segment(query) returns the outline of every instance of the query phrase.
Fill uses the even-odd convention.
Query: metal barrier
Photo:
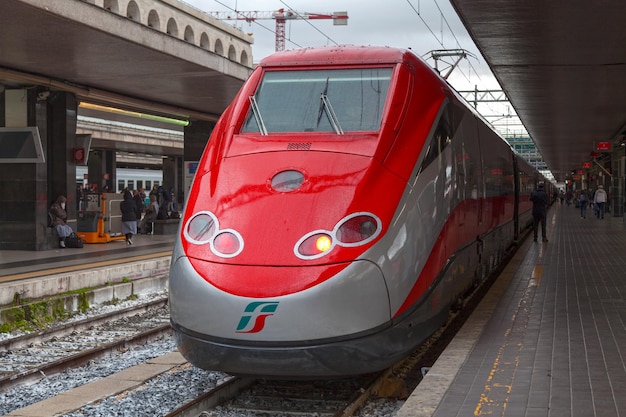
[[[122,236],[122,216],[120,207],[120,203],[124,201],[122,198],[121,200],[115,199],[107,199],[107,208],[105,220],[105,224],[108,224],[107,231],[111,236]],[[113,208],[113,203],[118,203],[114,206],[118,208],[115,211]],[[116,196],[120,194],[114,194]]]

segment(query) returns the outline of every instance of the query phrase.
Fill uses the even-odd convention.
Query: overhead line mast
[[[222,12],[206,12],[211,16],[221,20],[242,20],[250,23],[259,20],[276,20],[276,32],[275,51],[283,51],[285,48],[285,25],[287,20],[310,20],[333,19],[333,25],[347,25],[348,16],[347,12],[334,12],[331,14],[301,13],[291,10],[286,10],[282,8],[276,11],[244,11]]]

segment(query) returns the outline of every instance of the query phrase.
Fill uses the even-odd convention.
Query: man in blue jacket
[[[538,226],[541,222],[542,238],[542,242],[548,242],[546,226],[547,209],[549,202],[549,197],[545,190],[545,182],[539,182],[536,190],[531,192],[530,199],[533,203],[532,215],[533,217],[533,224],[534,242],[537,242],[538,236]]]

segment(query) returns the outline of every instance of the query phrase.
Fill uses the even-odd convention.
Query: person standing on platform
[[[539,182],[536,190],[531,192],[530,199],[533,203],[532,213],[533,219],[533,224],[534,242],[536,242],[538,238],[538,229],[539,223],[541,223],[542,237],[542,242],[548,242],[546,225],[547,209],[549,202],[549,197],[545,190],[545,182]]]
[[[582,189],[578,197],[581,215],[581,219],[585,219],[586,218],[586,214],[588,203],[588,198],[586,192]]]
[[[604,189],[603,185],[598,185],[598,189],[596,191],[594,195],[594,203],[596,206],[596,217],[599,219],[604,219],[605,210],[605,206],[607,201],[607,194]]]
[[[122,232],[125,236],[127,245],[133,245],[132,236],[137,233],[137,223],[136,210],[137,206],[131,192],[128,190],[124,190],[124,200],[120,204],[120,208],[122,215]]]

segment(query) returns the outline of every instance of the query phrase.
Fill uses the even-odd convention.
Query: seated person
[[[65,209],[66,205],[66,197],[61,194],[51,206],[49,211],[52,215],[52,225],[56,230],[59,237],[59,245],[61,248],[65,248],[65,239],[73,233],[74,233],[73,229],[67,224],[67,214]]]
[[[146,207],[144,216],[140,226],[140,233],[147,233],[151,232],[147,230],[148,224],[152,222],[157,219],[158,212],[159,210],[159,206],[157,202],[157,196],[153,194],[150,194],[150,204]]]

